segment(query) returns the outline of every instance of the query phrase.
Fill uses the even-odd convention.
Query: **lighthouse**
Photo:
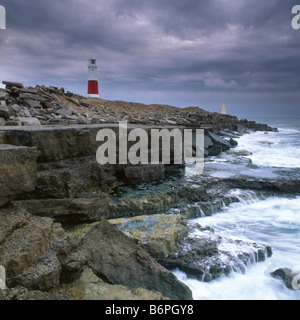
[[[98,68],[96,63],[96,59],[92,58],[89,59],[88,72],[88,97],[95,97],[99,98],[98,77],[98,73],[97,70]]]
[[[226,115],[227,113],[225,103],[223,102],[221,106],[221,109],[220,114]]]

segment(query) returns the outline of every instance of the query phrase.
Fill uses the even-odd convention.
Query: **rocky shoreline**
[[[205,154],[208,159],[236,146],[238,137],[250,130],[275,131],[268,126],[230,116],[207,112],[199,108],[192,107],[181,109],[175,107],[89,99],[66,91],[62,88],[40,86],[26,87],[20,83],[3,81],[7,89],[0,89],[0,262],[6,271],[6,290],[0,290],[0,299],[100,299],[158,299],[191,300],[192,296],[191,290],[176,278],[170,270],[177,268],[198,279],[209,281],[237,269],[242,271],[248,263],[263,261],[273,253],[268,245],[225,239],[215,234],[213,229],[191,224],[187,219],[212,214],[226,204],[240,200],[229,191],[235,188],[268,192],[299,193],[299,178],[292,179],[283,174],[281,179],[259,179],[244,177],[215,178],[206,173],[187,179],[184,174],[184,167],[173,165],[98,165],[95,156],[97,147],[96,134],[100,128],[111,128],[116,131],[118,121],[128,121],[130,127],[142,126],[148,131],[153,125],[165,128],[173,128],[179,126],[205,128]],[[226,251],[226,243],[236,247],[235,258]]]

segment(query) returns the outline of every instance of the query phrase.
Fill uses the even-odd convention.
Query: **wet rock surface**
[[[292,290],[300,290],[300,274],[299,270],[294,270],[287,268],[279,268],[272,272],[271,275],[274,278],[282,280],[286,287]]]
[[[194,225],[190,226],[193,231],[181,241],[177,245],[175,251],[165,259],[159,261],[168,269],[178,269],[185,272],[190,277],[202,281],[207,282],[217,278],[222,275],[226,275],[233,271],[244,272],[247,266],[251,263],[263,261],[272,255],[272,250],[270,246],[246,241],[230,239],[215,233],[213,228],[207,226]]]

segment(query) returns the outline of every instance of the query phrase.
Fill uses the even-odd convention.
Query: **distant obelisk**
[[[96,62],[96,59],[92,58],[89,59],[88,72],[88,97],[95,97],[99,98],[98,77],[98,73],[97,69],[98,69]]]
[[[222,114],[226,115],[227,114],[226,109],[225,103],[223,102],[221,106],[221,109],[220,114]]]

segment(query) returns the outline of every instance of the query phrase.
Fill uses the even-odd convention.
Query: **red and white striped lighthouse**
[[[98,68],[96,63],[96,59],[92,58],[89,59],[88,74],[88,97],[99,97],[98,78],[98,74],[97,70]]]

